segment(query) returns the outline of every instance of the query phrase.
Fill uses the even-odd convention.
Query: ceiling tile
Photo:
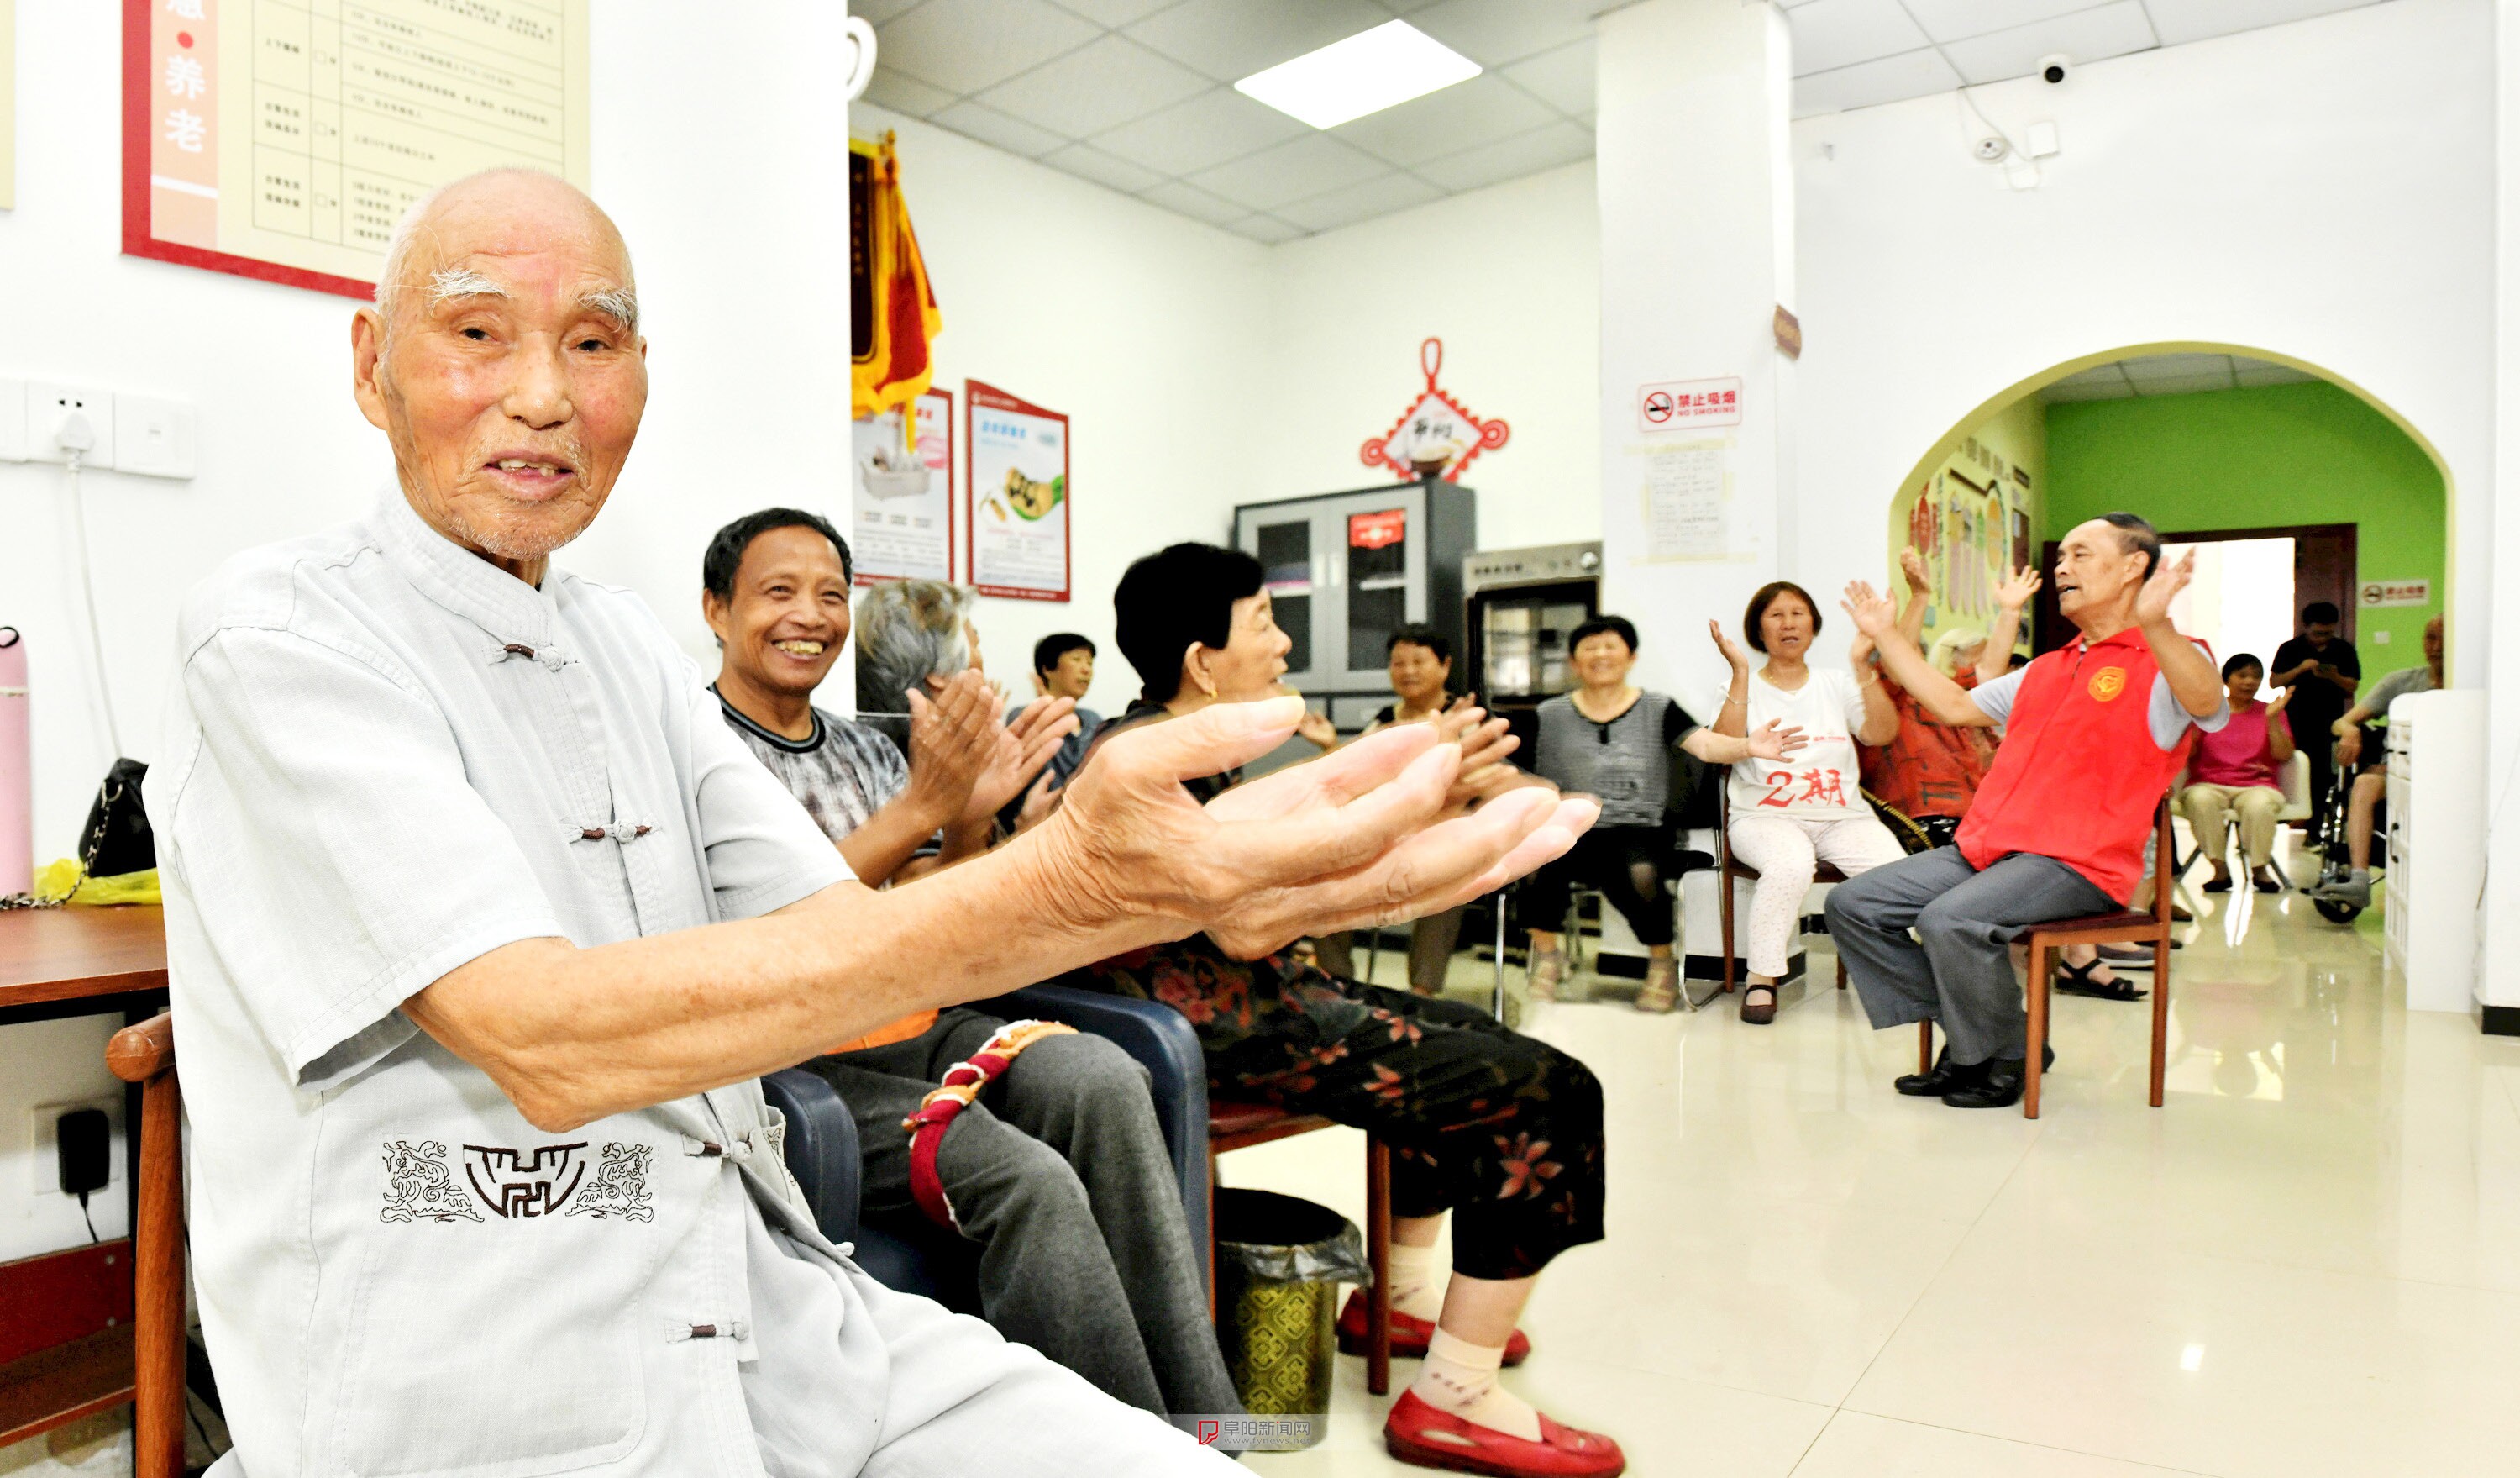
[[[2113,362],[2092,367],[2064,378],[2054,384],[2068,386],[2098,384],[2123,387],[2129,383],[2120,364]]]
[[[1382,173],[1385,163],[1333,138],[1316,133],[1192,175],[1190,183],[1257,211],[1270,209],[1288,201],[1306,198]]]
[[[2180,352],[2145,355],[2122,361],[2119,365],[2130,379],[2140,385],[2155,380],[2180,379],[2202,375],[2222,375],[2228,380],[2232,371],[2229,355],[2207,352]]]
[[[1223,225],[1241,219],[1250,212],[1244,208],[1191,185],[1178,181],[1173,181],[1140,192],[1140,198],[1169,209],[1214,224]]]
[[[918,5],[922,0],[850,0],[846,8],[848,14],[868,21],[871,24],[879,26]]]
[[[1328,230],[1412,207],[1440,197],[1446,192],[1401,171],[1384,175],[1278,208],[1274,214],[1313,231]]]
[[[929,120],[997,148],[1033,159],[1070,142],[1062,136],[1013,118],[985,106],[966,100],[932,114]]]
[[[1212,88],[1212,81],[1115,33],[1077,49],[979,95],[981,101],[1016,118],[1073,137],[1083,137],[1122,123]]]
[[[1128,26],[1128,35],[1221,81],[1230,82],[1388,22],[1392,14],[1366,0],[1187,0],[1182,4]]]
[[[1087,144],[1075,144],[1044,155],[1040,162],[1127,193],[1136,193],[1161,182],[1165,176],[1105,153]]]
[[[1311,132],[1308,125],[1224,87],[1097,136],[1092,142],[1109,153],[1168,175],[1189,174]]]
[[[914,116],[927,116],[955,101],[955,95],[900,73],[880,61],[864,96],[867,101],[886,109]]]
[[[1592,131],[1572,123],[1555,122],[1532,132],[1418,165],[1412,171],[1452,191],[1475,189],[1589,158],[1595,150]]]
[[[1102,25],[1118,28],[1172,4],[1177,0],[1054,0],[1062,8],[1076,13]]]
[[[2130,398],[2135,395],[2134,388],[2120,377],[2115,383],[2099,382],[2080,382],[2080,376],[2075,381],[2059,382],[2039,392],[2043,400],[2052,403]]]
[[[1904,0],[1905,7],[1930,38],[1938,42],[1960,39],[2005,29],[2086,9],[2106,0]]]
[[[1588,114],[1596,107],[1597,61],[1595,43],[1590,38],[1501,69],[1504,76],[1570,116]]]
[[[2233,381],[2228,372],[2220,375],[2204,375],[2138,381],[2135,393],[2141,397],[2229,390],[2233,388]]]
[[[1927,49],[1796,78],[1793,112],[1796,117],[1875,106],[1958,88],[1961,78],[1937,51]]]
[[[2030,75],[2043,56],[2061,53],[2081,64],[2151,49],[2158,45],[2140,0],[2120,0],[2113,4],[1944,45],[1943,52],[1971,85]]]
[[[2357,8],[2373,0],[2148,0],[2150,15],[2163,45],[2174,45]]]
[[[878,29],[879,62],[922,81],[964,95],[978,91],[1034,68],[1097,37],[1095,25],[1043,0],[929,0]]]
[[[2318,377],[2289,366],[2263,361],[2235,359],[2235,378],[2240,386],[2254,386],[2315,382]]]
[[[1792,35],[1792,66],[1797,74],[1814,73],[1878,60],[1926,45],[1928,40],[1897,0],[1812,0],[1788,13]]]
[[[1226,224],[1226,229],[1265,244],[1275,244],[1304,236],[1306,231],[1264,213],[1256,213]]]
[[[1486,67],[1495,68],[1592,36],[1592,13],[1600,7],[1596,0],[1441,0],[1435,4],[1409,14],[1410,23],[1438,41]]]
[[[1526,93],[1494,76],[1484,74],[1338,126],[1328,132],[1390,162],[1406,166],[1520,133],[1555,120],[1552,110]]]

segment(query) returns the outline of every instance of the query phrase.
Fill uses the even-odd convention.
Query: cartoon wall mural
[[[1996,616],[1995,593],[2008,570],[2037,561],[2038,495],[2045,469],[2044,406],[2033,400],[2014,404],[1971,430],[1940,464],[1901,492],[1892,509],[1889,560],[1893,581],[1904,595],[1904,580],[1895,573],[1901,548],[1912,545],[1925,557],[1932,593],[1926,620],[1927,642],[1955,626],[1984,631]]]

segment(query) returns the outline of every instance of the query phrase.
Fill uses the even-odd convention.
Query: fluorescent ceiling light
[[[1482,68],[1402,21],[1395,20],[1241,79],[1234,85],[1240,93],[1323,130],[1479,75]]]

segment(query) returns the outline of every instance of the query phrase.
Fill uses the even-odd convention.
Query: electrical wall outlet
[[[193,409],[184,402],[118,393],[113,398],[114,438],[112,467],[121,473],[187,480],[196,475]]]
[[[0,378],[0,462],[22,462],[27,459],[25,409],[25,388],[22,381]]]
[[[112,1093],[85,1100],[55,1101],[37,1105],[29,1110],[33,1153],[28,1158],[30,1190],[40,1195],[60,1197],[58,1127],[62,1115],[80,1108],[95,1108],[105,1113],[112,1125],[115,1147],[111,1159],[109,1188],[124,1182],[126,1155],[121,1144],[124,1128],[124,1100],[119,1093]]]
[[[23,398],[29,460],[65,465],[69,458],[59,442],[63,427],[75,414],[85,416],[93,436],[93,445],[79,454],[82,467],[94,469],[112,469],[115,449],[113,400],[111,393],[83,387],[28,381]]]

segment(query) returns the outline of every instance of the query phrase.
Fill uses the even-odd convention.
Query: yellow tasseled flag
[[[929,342],[943,324],[901,193],[894,136],[888,131],[879,143],[852,139],[850,162],[853,417],[868,418],[896,405],[909,406],[929,388],[933,369]]]

